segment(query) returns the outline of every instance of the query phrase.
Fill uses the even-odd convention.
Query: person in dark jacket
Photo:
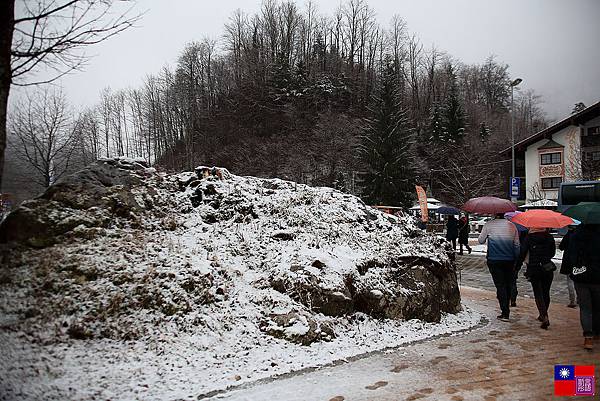
[[[462,216],[459,220],[458,224],[459,234],[458,232],[459,254],[463,256],[463,245],[465,246],[469,254],[472,252],[472,248],[468,244],[470,229],[468,220],[467,216]]]
[[[541,328],[546,329],[550,326],[548,311],[550,303],[550,290],[554,275],[554,271],[547,267],[556,251],[556,247],[554,239],[547,229],[541,229],[531,228],[528,234],[524,239],[521,245],[521,260],[525,261],[526,267],[525,275],[531,283],[534,294],[535,300],[539,313],[538,319],[541,323]]]
[[[600,225],[581,225],[573,234],[570,240],[569,247],[569,258],[572,265],[572,272],[570,276],[574,282],[579,302],[580,312],[580,319],[583,331],[584,341],[584,348],[592,351],[594,342],[600,342]]]
[[[447,231],[446,235],[446,239],[450,242],[452,243],[454,251],[456,248],[456,241],[458,237],[459,233],[458,222],[456,218],[452,215],[450,215],[446,224]]]
[[[569,303],[567,306],[571,308],[575,308],[577,306],[575,289],[573,280],[570,278],[570,274],[572,274],[572,268],[573,268],[571,260],[570,261],[569,246],[570,240],[573,234],[575,226],[569,226],[567,231],[563,237],[559,245],[559,249],[563,251],[563,255],[562,260],[560,271],[561,274],[565,275],[566,279],[568,292],[569,296]]]

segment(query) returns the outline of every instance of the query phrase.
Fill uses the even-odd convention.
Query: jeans
[[[502,314],[504,316],[508,318],[510,313],[509,305],[510,299],[514,268],[514,261],[498,261],[488,260],[487,262],[488,268],[492,276],[493,281],[497,291],[497,297]]]
[[[570,305],[574,305],[577,303],[576,300],[576,295],[574,283],[572,279],[567,275],[566,274],[567,285],[570,303]]]
[[[538,309],[540,316],[544,317],[548,317],[548,310],[550,303],[550,290],[554,275],[554,272],[547,272],[543,271],[545,272],[540,272],[534,276],[530,278],[530,280],[534,294],[536,305]]]
[[[580,313],[580,319],[583,331],[583,335],[586,337],[596,336],[600,335],[600,284],[595,284],[579,283],[575,282],[575,287],[579,301]]]

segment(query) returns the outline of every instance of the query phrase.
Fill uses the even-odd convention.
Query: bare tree
[[[16,104],[13,112],[10,117],[10,148],[27,164],[36,172],[31,178],[41,187],[47,187],[72,169],[74,151],[77,144],[75,133],[75,125],[71,118],[72,113],[61,90],[45,89],[31,94]]]
[[[126,2],[128,8],[120,12],[114,12],[120,7],[114,7],[115,0],[51,0],[21,1],[15,7],[15,0],[2,0],[0,4],[0,189],[2,183],[4,155],[6,144],[6,117],[11,84],[18,85],[30,85],[53,81],[70,72],[81,67],[87,59],[81,50],[87,46],[99,43],[115,35],[132,26],[140,18],[140,14],[132,15],[133,0]],[[48,79],[36,80],[31,77],[43,68],[53,72]]]
[[[537,201],[547,199],[547,196],[546,191],[543,190],[539,183],[540,182],[536,182],[529,188],[528,192],[529,196],[532,201]]]
[[[452,156],[448,160],[447,167],[437,170],[432,170],[433,187],[446,199],[455,205],[461,205],[469,199],[473,197],[488,195],[493,194],[497,191],[500,165],[490,161],[490,154],[473,145],[466,145],[453,149]]]

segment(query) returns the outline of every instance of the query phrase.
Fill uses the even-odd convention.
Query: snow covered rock
[[[283,338],[289,341],[305,345],[309,345],[319,340],[329,341],[335,337],[334,331],[331,324],[325,321],[319,321],[314,319],[310,314],[306,313],[289,312],[280,314],[271,314],[268,320],[264,320],[261,324],[260,329],[268,334],[278,338]]]
[[[6,346],[0,362],[0,386],[11,399],[22,393],[24,399],[113,399],[182,399],[241,383],[399,345],[411,341],[469,328],[479,322],[479,314],[461,308],[455,270],[446,242],[417,229],[410,220],[384,214],[364,204],[359,198],[328,188],[316,188],[281,180],[236,176],[221,168],[198,167],[196,171],[168,174],[147,167],[142,161],[121,158],[101,160],[53,185],[42,196],[25,203],[5,219],[0,230],[0,278],[0,342]]]
[[[344,319],[359,311],[374,318],[439,321],[444,313],[458,313],[461,309],[455,269],[443,242],[416,229],[410,220],[386,215],[365,205],[359,198],[328,188],[315,188],[281,180],[236,176],[221,168],[198,167],[195,171],[176,174],[158,173],[140,161],[122,158],[103,159],[55,184],[38,198],[27,202],[7,217],[0,227],[0,239],[14,244],[3,256],[3,276],[11,277],[7,285],[0,284],[0,298],[4,312],[14,315],[18,326],[31,333],[42,327],[62,327],[52,332],[55,337],[132,339],[163,332],[192,332],[206,326],[206,317],[223,316],[216,326],[222,328],[235,319],[245,319],[255,330],[303,344],[334,336],[332,319]],[[306,322],[307,332],[299,333],[299,321]]]
[[[143,161],[120,158],[115,159],[102,159],[75,173],[66,177],[50,187],[36,199],[26,201],[5,219],[0,226],[0,242],[15,241],[23,242],[33,246],[42,247],[51,245],[60,239],[59,236],[72,231],[76,227],[105,227],[114,223],[116,218],[124,218],[134,222],[140,212],[153,209],[157,193],[143,179],[154,172]]]

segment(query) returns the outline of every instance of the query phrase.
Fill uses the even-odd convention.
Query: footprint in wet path
[[[371,390],[375,390],[381,387],[383,387],[387,385],[389,383],[385,381],[377,381],[377,382],[364,388]]]
[[[452,346],[451,344],[447,343],[443,343],[438,345],[438,349],[442,349],[443,350],[448,348]]]
[[[436,365],[443,361],[449,359],[445,356],[439,356],[429,361],[434,365]]]
[[[475,343],[479,343],[487,341],[486,339],[472,339],[474,340],[470,340],[469,342],[475,344]]]
[[[344,401],[345,399],[345,397],[343,396],[336,396],[332,398],[328,401]]]
[[[415,393],[405,399],[407,401],[413,401],[418,399],[425,398],[426,396],[425,394],[419,393]]]
[[[391,369],[391,372],[396,373],[398,373],[408,368],[410,366],[407,364],[402,364],[398,365],[394,366],[395,367]]]

